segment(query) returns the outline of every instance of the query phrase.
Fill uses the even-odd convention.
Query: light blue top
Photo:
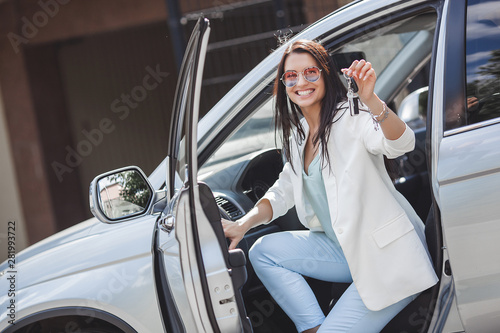
[[[307,174],[304,169],[302,169],[303,179],[303,188],[305,193],[305,197],[313,209],[326,235],[335,242],[339,243],[333,229],[331,222],[327,196],[322,174],[320,159],[320,154],[318,153],[309,166]]]

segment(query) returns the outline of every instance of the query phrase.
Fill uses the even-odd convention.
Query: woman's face
[[[319,113],[321,109],[321,103],[325,95],[324,73],[322,71],[321,74],[320,79],[314,82],[310,82],[305,79],[303,73],[304,70],[313,66],[319,67],[313,56],[308,53],[294,53],[290,53],[285,60],[284,69],[285,72],[293,70],[299,73],[297,85],[290,87],[286,87],[286,91],[291,101],[298,105],[303,113],[317,112]]]

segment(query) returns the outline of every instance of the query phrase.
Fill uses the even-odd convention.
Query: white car
[[[180,74],[174,107],[168,156],[148,178],[138,167],[128,167],[97,176],[90,186],[91,209],[95,217],[50,237],[9,258],[0,268],[0,330],[5,333],[60,332],[295,332],[294,326],[263,287],[246,258],[248,249],[261,235],[301,227],[293,210],[273,223],[252,230],[242,241],[239,249],[228,251],[219,218],[236,219],[245,214],[275,181],[284,163],[275,139],[272,118],[272,85],[284,46],[272,53],[247,75],[198,123],[198,113],[204,60],[210,29],[209,21],[200,19],[190,40]],[[414,151],[388,164],[395,186],[405,195],[426,224],[427,242],[440,283],[423,293],[388,324],[383,332],[499,332],[500,325],[500,154],[500,2],[483,0],[367,0],[354,2],[326,16],[291,39],[303,38],[318,40],[325,46],[340,68],[361,56],[370,61],[378,72],[376,92],[413,127],[417,138],[417,147]],[[326,312],[347,286],[308,279]]]

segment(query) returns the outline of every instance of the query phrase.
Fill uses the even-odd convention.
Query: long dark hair
[[[346,100],[347,91],[340,78],[335,65],[323,46],[316,42],[308,40],[297,40],[290,45],[285,51],[278,67],[278,70],[274,85],[275,105],[275,127],[277,134],[281,129],[283,148],[286,160],[291,161],[291,137],[294,126],[297,130],[298,137],[293,140],[299,140],[299,143],[306,139],[304,129],[300,122],[300,116],[303,116],[300,107],[288,98],[285,87],[280,80],[284,72],[285,61],[289,54],[294,53],[308,53],[316,60],[318,67],[322,70],[321,74],[324,81],[326,94],[321,103],[320,120],[320,126],[313,139],[315,146],[319,141],[323,147],[322,154],[323,161],[329,162],[329,153],[327,147],[327,143],[330,133],[333,120],[339,111],[338,107],[339,103]]]

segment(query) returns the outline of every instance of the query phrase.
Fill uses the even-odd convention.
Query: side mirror
[[[425,87],[418,89],[406,96],[401,103],[397,113],[400,118],[401,119],[408,124],[409,127],[415,130],[426,127],[427,108],[428,94],[428,87]]]
[[[115,170],[98,176],[91,182],[89,191],[90,201],[90,207],[92,214],[102,222],[109,223],[115,223],[124,221],[147,214],[151,210],[154,194],[153,188],[140,168],[136,167],[127,167],[121,169]]]

